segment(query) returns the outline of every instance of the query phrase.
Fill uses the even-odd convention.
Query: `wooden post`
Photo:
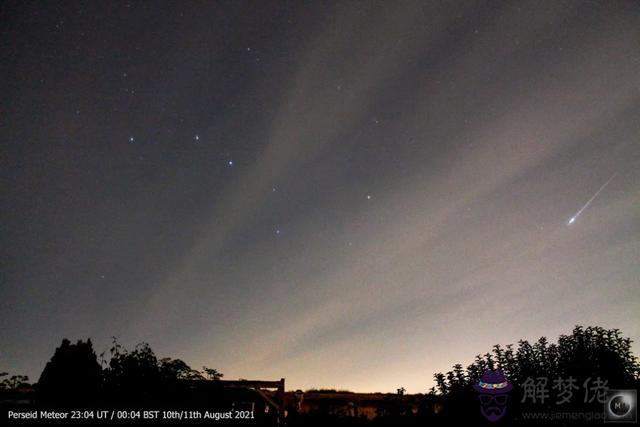
[[[278,422],[279,426],[284,426],[285,418],[285,413],[284,415],[285,407],[285,400],[284,402],[285,394],[285,379],[281,378],[276,394],[276,399],[279,406]]]

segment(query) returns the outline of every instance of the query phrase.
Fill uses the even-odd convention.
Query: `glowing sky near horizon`
[[[62,338],[92,338],[99,354],[115,334],[126,345],[147,341],[159,356],[181,357],[193,367],[214,366],[228,378],[287,379],[287,389],[329,387],[362,391],[427,391],[435,374],[500,344],[570,332],[575,324],[616,327],[638,342],[640,337],[640,6],[638,2],[462,2],[181,2],[3,3],[0,13],[0,118],[1,164],[0,370],[37,377]],[[568,228],[567,223],[604,182],[609,183]]]

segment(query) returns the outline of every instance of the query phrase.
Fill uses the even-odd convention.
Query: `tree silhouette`
[[[222,378],[222,374],[215,369],[203,367],[203,373],[195,370],[182,360],[169,358],[158,359],[148,343],[138,343],[131,352],[121,345],[114,336],[109,351],[110,359],[105,361],[104,352],[100,356],[101,364],[97,359],[90,339],[85,342],[79,340],[75,345],[65,338],[45,367],[37,386],[37,399],[40,404],[47,405],[80,407],[98,402],[116,405],[140,405],[166,402],[183,394],[185,380],[213,380]],[[0,382],[0,390],[5,391],[27,381],[26,376],[13,376]],[[7,377],[7,373],[0,373],[0,378]]]
[[[475,383],[487,369],[502,369],[507,377],[514,383],[522,383],[529,377],[545,376],[551,378],[559,376],[582,378],[599,376],[608,379],[610,385],[618,387],[632,386],[637,383],[640,375],[640,365],[631,350],[632,339],[622,337],[620,330],[616,329],[607,330],[601,327],[588,327],[576,326],[570,335],[560,335],[557,344],[549,344],[546,337],[542,337],[532,345],[527,340],[520,340],[516,351],[512,345],[508,345],[504,348],[496,344],[490,353],[476,356],[475,361],[464,370],[458,363],[447,374],[435,373],[436,391],[445,395]]]
[[[97,399],[101,383],[101,369],[89,338],[86,342],[79,340],[74,344],[65,338],[45,367],[37,384],[38,398],[41,403],[46,404],[82,406],[92,403]]]
[[[104,372],[106,394],[115,403],[127,402],[135,404],[156,403],[178,393],[181,380],[219,379],[223,375],[214,369],[204,368],[204,373],[192,369],[187,363],[180,359],[164,358],[158,359],[148,343],[139,343],[131,352],[126,349],[113,337],[110,350],[111,358]]]
[[[640,384],[640,365],[631,350],[632,339],[623,337],[618,329],[605,329],[601,327],[588,327],[576,326],[570,335],[561,335],[556,343],[549,343],[546,337],[542,337],[532,344],[525,340],[518,341],[517,349],[511,344],[504,347],[495,344],[491,352],[476,356],[473,362],[465,369],[458,363],[450,372],[434,374],[435,386],[429,396],[440,396],[445,405],[441,418],[451,419],[465,417],[468,421],[469,415],[462,414],[458,409],[472,403],[475,398],[472,385],[476,384],[486,370],[501,369],[509,381],[515,386],[521,385],[531,378],[547,378],[550,390],[554,380],[572,378],[576,384],[582,385],[594,379],[601,378],[610,389],[626,389],[637,388]],[[509,405],[513,409],[521,409],[519,397]],[[584,410],[582,394],[575,410]],[[555,404],[548,401],[546,407],[552,409]],[[601,410],[601,402],[598,407],[593,409]]]
[[[163,358],[159,362],[159,369],[161,378],[165,383],[183,379],[190,380],[200,380],[205,379],[202,373],[189,367],[190,366],[180,359]]]
[[[108,367],[104,370],[105,386],[108,395],[118,401],[141,403],[150,400],[161,385],[161,375],[157,358],[153,351],[147,343],[139,343],[132,351],[128,351],[118,343],[114,336],[110,350],[111,357]]]
[[[0,383],[0,391],[9,391],[17,389],[19,387],[27,385],[29,380],[28,376],[22,375],[11,375],[13,376],[3,379]],[[0,372],[0,378],[9,376],[7,372]]]
[[[203,371],[208,380],[220,380],[223,376],[223,374],[219,372],[215,369],[206,367],[207,366],[203,366]]]

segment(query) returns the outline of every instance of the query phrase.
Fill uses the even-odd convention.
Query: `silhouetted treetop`
[[[24,375],[11,375],[10,378],[8,372],[0,372],[0,378],[4,378],[0,383],[0,391],[5,391],[14,390],[22,386],[28,386],[29,377]]]
[[[621,387],[633,385],[638,381],[640,374],[640,365],[631,350],[632,339],[623,337],[619,329],[605,329],[601,327],[588,327],[576,326],[570,335],[561,335],[556,343],[549,343],[546,337],[542,337],[532,344],[525,340],[518,341],[517,348],[510,344],[506,346],[494,345],[492,351],[475,357],[475,361],[464,370],[460,364],[453,365],[453,369],[445,374],[437,373],[433,376],[437,385],[432,391],[447,394],[463,389],[478,381],[481,375],[488,369],[501,369],[509,380],[517,384],[524,382],[529,377],[571,377],[578,378],[597,377],[606,378],[612,386]]]
[[[163,358],[159,360],[147,342],[140,343],[132,350],[128,350],[113,336],[111,346],[108,351],[110,355],[109,361],[105,361],[104,352],[100,355],[102,363],[99,364],[90,339],[85,342],[80,340],[74,345],[68,339],[64,339],[43,371],[37,386],[38,398],[41,403],[61,405],[69,404],[78,405],[89,404],[98,400],[116,403],[139,403],[150,402],[162,395],[166,395],[168,390],[177,391],[180,380],[193,380],[220,379],[223,375],[215,369],[203,367],[203,373],[193,369],[181,359]],[[12,381],[27,380],[27,377],[14,377]],[[8,384],[9,379],[2,382]]]
[[[66,337],[55,351],[51,359],[46,365],[37,384],[39,399],[45,403],[72,404],[80,405],[88,403],[95,399],[101,384],[101,369],[99,364],[90,339],[85,342],[78,340],[76,344],[72,344]]]

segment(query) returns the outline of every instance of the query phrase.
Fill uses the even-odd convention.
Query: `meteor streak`
[[[574,223],[578,217],[589,205],[610,182],[614,179],[617,174],[617,172],[615,172],[599,189],[585,204],[573,217],[569,219],[567,225],[570,225]]]

